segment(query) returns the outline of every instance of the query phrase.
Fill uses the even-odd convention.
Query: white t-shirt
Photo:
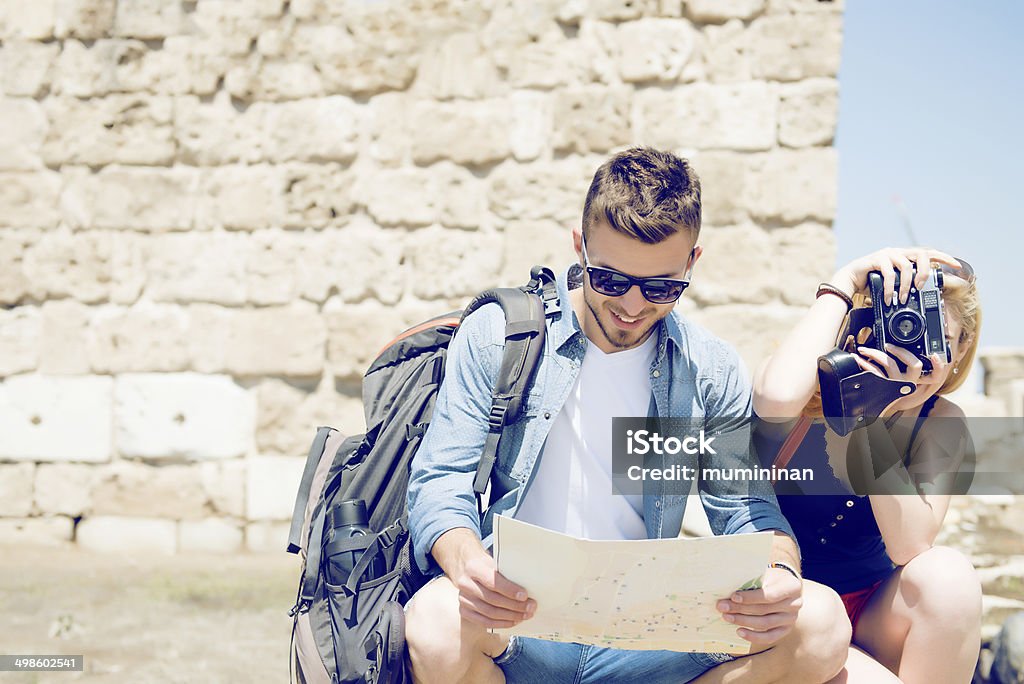
[[[612,417],[647,417],[651,397],[650,368],[656,353],[656,335],[652,334],[641,346],[607,355],[593,343],[589,344],[576,381],[561,411],[556,415],[521,504],[515,517],[526,522],[581,538],[604,540],[645,539],[647,535],[642,516],[642,497],[612,494]]]

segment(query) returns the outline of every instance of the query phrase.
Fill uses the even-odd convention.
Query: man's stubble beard
[[[585,288],[583,294],[584,301],[601,333],[608,342],[617,349],[624,350],[638,346],[646,340],[660,321],[670,313],[671,309],[667,310],[664,314],[653,319],[645,329],[636,331],[626,331],[611,327],[611,329],[607,328],[599,313],[602,309],[592,301],[590,291]],[[609,316],[614,315],[607,309],[603,309]],[[642,312],[645,317],[650,314]]]

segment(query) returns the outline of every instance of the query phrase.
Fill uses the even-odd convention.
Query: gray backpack
[[[289,537],[288,552],[302,554],[304,561],[296,603],[290,613],[294,620],[290,653],[292,682],[326,684],[354,682],[400,684],[412,681],[405,667],[404,604],[426,580],[413,561],[407,522],[406,499],[411,462],[430,420],[437,391],[443,378],[448,345],[465,316],[491,301],[501,305],[507,322],[503,361],[494,386],[488,436],[473,485],[480,509],[496,458],[498,441],[504,426],[517,418],[542,354],[546,319],[560,310],[552,272],[535,266],[530,282],[522,287],[489,290],[477,296],[463,311],[434,318],[406,331],[384,348],[365,374],[362,389],[367,433],[348,437],[329,427],[319,428],[310,450],[297,495]],[[352,537],[341,531],[346,523],[340,503],[357,499],[366,503],[370,533]],[[352,569],[339,577],[338,566]]]

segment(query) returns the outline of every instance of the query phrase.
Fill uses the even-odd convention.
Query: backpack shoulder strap
[[[557,292],[553,272],[535,266],[530,283],[521,288],[502,288],[485,291],[476,297],[466,308],[463,318],[485,304],[493,302],[498,303],[504,312],[506,323],[503,359],[494,385],[491,408],[488,418],[488,432],[474,481],[474,491],[480,504],[497,459],[497,448],[504,426],[520,415],[528,389],[535,376],[544,347],[546,318],[559,312]]]

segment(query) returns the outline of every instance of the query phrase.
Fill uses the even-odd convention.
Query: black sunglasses
[[[658,277],[650,278],[638,278],[607,268],[591,266],[588,259],[584,236],[581,243],[585,269],[588,274],[592,288],[603,296],[618,297],[627,293],[633,285],[637,285],[646,300],[654,304],[668,304],[677,301],[689,284],[689,279],[675,279]],[[691,266],[687,276],[693,271]]]

